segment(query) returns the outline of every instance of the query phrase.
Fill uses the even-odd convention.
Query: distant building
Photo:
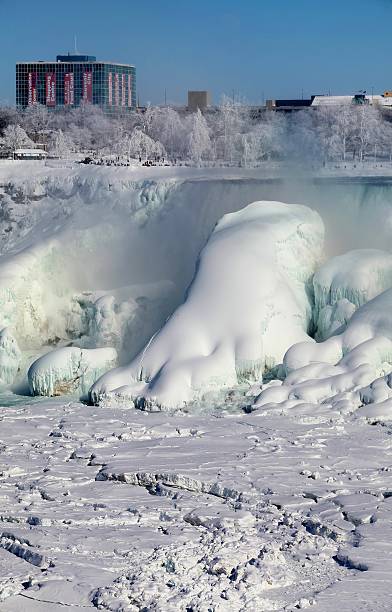
[[[376,94],[372,95],[372,94],[361,93],[353,95],[332,96],[328,95],[323,95],[313,96],[312,107],[348,105],[354,104],[359,105],[365,104],[366,105],[372,105],[386,107],[392,107],[392,97],[389,92],[386,92],[382,95]]]
[[[312,98],[308,99],[270,99],[266,101],[266,106],[267,110],[271,110],[283,112],[290,112],[304,109],[310,107],[312,103]]]
[[[136,108],[136,73],[134,65],[97,61],[95,56],[69,55],[58,55],[55,62],[46,61],[22,62],[16,64],[16,101],[17,107],[22,108],[38,103],[45,105],[49,110],[78,107],[82,103],[89,103],[100,106],[106,114],[117,114]]]
[[[13,153],[13,158],[17,160],[44,160],[47,156],[47,152],[41,149],[37,148],[35,149],[16,149]]]
[[[334,106],[347,104],[366,105],[375,105],[392,108],[392,92],[387,91],[382,95],[370,95],[365,92],[349,95],[334,96],[328,95],[313,95],[308,99],[271,99],[266,101],[266,109],[281,112],[289,112],[296,111],[308,108],[315,108],[325,106]]]
[[[202,111],[206,110],[207,108],[211,106],[211,97],[209,91],[188,91],[188,110],[192,112],[196,112],[198,108]]]

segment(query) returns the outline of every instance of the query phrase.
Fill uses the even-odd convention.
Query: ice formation
[[[323,225],[319,215],[307,207],[274,202],[256,202],[236,213],[225,215],[218,223],[200,256],[195,277],[189,289],[185,302],[129,365],[108,373],[92,387],[91,396],[97,402],[101,395],[111,392],[137,399],[139,406],[147,408],[178,407],[209,390],[237,384],[240,380],[254,380],[260,377],[264,369],[279,363],[288,347],[297,342],[308,338],[307,331],[312,314],[307,292],[312,276],[320,258],[323,241]]]
[[[316,271],[313,281],[315,301],[314,312],[317,340],[324,340],[345,326],[357,308],[392,286],[392,255],[384,251],[373,249],[358,249],[330,259]]]
[[[323,342],[302,342],[291,346],[284,356],[283,367],[286,376],[281,387],[271,387],[262,391],[256,400],[254,407],[259,408],[270,403],[281,403],[290,400],[300,400],[317,404],[328,400],[333,403],[348,399],[345,394],[353,392],[358,393],[353,405],[359,406],[362,401],[361,389],[374,385],[385,390],[389,387],[389,377],[383,382],[374,383],[376,380],[389,374],[392,368],[392,289],[389,289],[358,308],[351,318],[345,330],[340,334],[329,338]]]
[[[28,373],[28,380],[31,393],[35,395],[55,396],[78,393],[86,395],[90,386],[105,372],[115,366],[117,361],[117,354],[114,348],[82,349],[75,347],[63,347],[46,354],[35,361],[30,367]]]
[[[67,316],[67,333],[71,340],[82,348],[113,347],[118,351],[120,363],[129,358],[129,351],[134,355],[141,350],[151,335],[151,329],[158,329],[169,312],[173,298],[174,290],[174,283],[162,282],[135,285],[107,291],[84,292],[73,297],[70,310]]]
[[[5,328],[0,331],[0,384],[6,386],[10,385],[15,381],[21,362],[21,352],[15,339],[8,328]]]

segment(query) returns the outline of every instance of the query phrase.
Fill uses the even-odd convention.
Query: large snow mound
[[[392,255],[384,251],[373,249],[361,249],[351,251],[339,256],[333,257],[324,264],[315,274],[313,279],[315,303],[314,309],[316,328],[316,338],[320,340],[326,339],[347,323],[357,308],[392,286]]]
[[[179,407],[209,390],[234,385],[243,380],[257,380],[265,369],[280,363],[286,350],[293,344],[308,338],[307,332],[312,315],[308,292],[313,273],[320,260],[323,243],[323,225],[319,214],[304,206],[262,201],[251,204],[239,212],[225,215],[218,223],[200,255],[195,276],[183,305],[179,307],[165,325],[128,366],[119,368],[103,376],[90,390],[93,401],[108,393],[123,395],[136,399],[139,406],[146,408],[166,408]]]

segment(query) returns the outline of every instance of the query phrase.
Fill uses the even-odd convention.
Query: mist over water
[[[392,182],[379,180],[344,181],[311,179],[299,180],[292,178],[285,180],[263,180],[187,181],[174,192],[166,203],[162,214],[146,223],[144,227],[131,230],[122,256],[117,259],[118,271],[123,276],[129,275],[130,282],[173,280],[181,294],[192,279],[198,254],[208,238],[215,224],[223,214],[236,211],[257,200],[272,200],[306,205],[318,211],[325,223],[325,252],[327,258],[357,248],[370,248],[389,249],[392,226]]]
[[[98,289],[107,290],[135,284],[171,281],[175,286],[173,308],[182,300],[186,289],[193,277],[198,254],[206,242],[216,223],[224,214],[237,211],[257,200],[272,200],[305,205],[319,211],[325,226],[325,252],[326,258],[358,248],[375,248],[389,250],[392,227],[392,182],[387,179],[321,179],[289,176],[283,179],[236,179],[186,180],[172,189],[158,211],[150,216],[141,224],[121,209],[107,213],[104,207],[95,211],[94,226],[85,228],[90,235],[89,243],[83,245],[80,265],[74,264],[78,289]],[[83,224],[77,220],[73,225],[82,228]],[[70,252],[71,259],[75,259],[75,254]]]

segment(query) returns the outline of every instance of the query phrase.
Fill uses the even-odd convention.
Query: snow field
[[[247,414],[227,414],[222,406],[213,415],[153,414],[108,405],[88,406],[58,399],[1,408],[2,427],[0,452],[2,509],[0,545],[0,595],[2,612],[12,612],[27,606],[43,612],[68,606],[130,611],[155,606],[157,610],[204,611],[212,607],[218,612],[247,609],[294,610],[308,607],[323,612],[335,612],[337,599],[343,612],[360,609],[387,610],[390,603],[389,575],[391,570],[390,535],[391,447],[388,427],[369,427],[365,420],[345,411],[344,406],[315,405],[302,402],[293,407],[277,406]]]

